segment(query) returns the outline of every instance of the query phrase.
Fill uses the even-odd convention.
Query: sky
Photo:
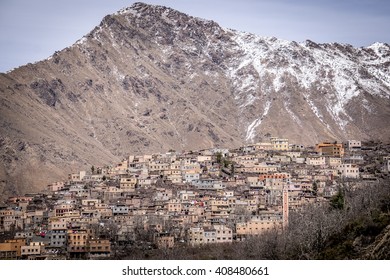
[[[356,47],[368,46],[376,42],[390,43],[390,0],[384,0],[209,0],[144,0],[145,3],[163,5],[197,17],[213,20],[223,27],[254,33],[261,36],[272,36],[282,39],[293,41],[302,42],[308,39],[318,43],[330,43],[334,42],[350,44]],[[51,56],[56,51],[61,50],[71,45],[98,25],[104,16],[113,13],[138,1],[119,0],[0,0],[0,72],[5,72],[19,66],[29,63],[33,63]]]

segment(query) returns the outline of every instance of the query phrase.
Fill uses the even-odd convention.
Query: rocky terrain
[[[319,44],[309,41],[301,43],[285,41],[222,28],[215,22],[192,17],[169,8],[136,3],[132,6],[104,18],[99,26],[71,46],[55,53],[46,60],[20,67],[7,73],[0,74],[0,195],[40,190],[48,183],[62,178],[69,172],[80,168],[113,163],[130,153],[150,153],[172,149],[189,150],[215,146],[228,148],[259,141],[267,134],[289,138],[292,142],[311,145],[324,140],[362,139],[389,140],[390,98],[390,45],[379,42],[363,49],[335,43]]]

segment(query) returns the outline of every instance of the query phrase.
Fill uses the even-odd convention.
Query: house
[[[167,201],[172,198],[172,189],[162,188],[157,188],[154,194],[153,199],[153,200],[158,201]]]
[[[167,204],[167,208],[168,212],[173,213],[180,213],[182,210],[182,204],[180,200],[178,199],[170,199]]]
[[[212,215],[217,216],[223,217],[227,217],[231,210],[229,205],[229,201],[226,199],[217,199],[219,200],[214,199],[212,201],[211,199],[208,203],[209,208],[211,209]]]
[[[17,239],[25,239],[27,243],[31,241],[32,240],[34,235],[32,231],[19,231],[18,233],[17,231],[14,238]]]
[[[188,244],[192,246],[196,246],[205,244],[216,243],[229,243],[233,241],[233,230],[225,225],[218,224],[211,226],[204,226],[192,227],[187,231],[188,239]]]
[[[338,166],[337,169],[341,176],[341,177],[346,178],[351,178],[356,179],[360,177],[359,168],[356,164],[346,163],[345,163]]]
[[[339,157],[326,157],[326,161],[325,159],[327,165],[333,167],[337,166],[341,164],[341,158]]]
[[[110,240],[106,239],[98,239],[92,238],[88,240],[88,254],[90,259],[92,259],[107,258],[111,256],[111,245]]]
[[[191,200],[195,200],[195,197],[196,195],[194,191],[193,191],[184,190],[179,192],[179,196],[180,200],[185,201]]]
[[[318,144],[317,143],[315,150],[323,155],[330,156],[339,157],[343,157],[344,155],[344,149],[343,144],[335,142],[333,143],[327,142],[323,142]]]
[[[236,223],[236,229],[237,239],[244,240],[246,236],[251,235],[259,235],[263,233],[272,229],[281,229],[283,226],[283,217],[280,212],[279,214],[259,216],[252,217],[250,221],[246,222]]]
[[[119,204],[117,205],[115,205],[111,206],[113,215],[115,216],[120,215],[128,215],[129,211],[129,207],[127,205]]]
[[[12,229],[10,228],[15,226],[15,210],[9,208],[7,209],[0,210],[0,232],[9,231],[11,230]]]
[[[255,145],[254,143],[255,151],[269,151],[274,149],[274,145],[271,143],[256,143]]]
[[[30,244],[28,245],[21,246],[21,257],[25,259],[30,257],[31,256],[35,256],[43,254],[45,251],[45,244],[42,242],[30,242]]]
[[[201,244],[215,243],[216,241],[216,230],[214,228],[210,227],[204,227],[203,230],[203,243]]]
[[[205,243],[204,238],[205,238],[204,229],[203,227],[191,227],[188,231],[188,243],[189,245],[194,246],[200,245]],[[211,234],[207,234],[209,241],[211,237]]]
[[[264,174],[277,171],[279,166],[274,164],[268,164],[263,162],[263,163],[250,164],[246,165],[240,166],[236,168],[238,174],[239,173],[251,173]]]
[[[212,156],[210,155],[201,155],[197,156],[197,162],[206,163],[204,164],[208,163],[211,163],[212,161]]]
[[[173,248],[175,243],[174,240],[174,236],[168,234],[162,233],[160,234],[158,234],[155,238],[157,247],[160,249],[166,249]]]
[[[288,139],[283,139],[276,137],[272,137],[271,136],[270,141],[273,146],[273,150],[280,151],[285,151],[289,150],[289,143]]]
[[[137,178],[133,177],[122,177],[120,180],[120,189],[124,191],[130,192],[134,192],[137,182]]]
[[[300,144],[290,144],[289,147],[290,145],[290,150],[297,151],[303,151],[305,149],[304,145]]]
[[[122,162],[118,163],[114,169],[114,172],[117,174],[122,174],[126,173],[126,172],[128,169],[128,160],[123,160]]]
[[[352,151],[356,151],[361,150],[361,141],[359,140],[348,140],[344,142],[343,143],[343,147],[347,150]]]
[[[60,203],[62,204],[55,205],[54,208],[54,215],[58,217],[64,216],[66,213],[70,212],[74,209],[74,205],[71,203]]]
[[[213,225],[216,235],[215,236],[215,242],[218,243],[231,243],[233,240],[233,230],[225,225],[219,224],[217,225]]]
[[[73,197],[88,197],[89,195],[89,191],[84,185],[80,184],[73,184],[69,187],[69,191]]]
[[[306,163],[307,165],[320,166],[324,166],[326,163],[326,157],[322,157],[324,156],[320,157],[307,157],[306,159]]]
[[[55,182],[53,183],[48,185],[47,189],[51,192],[56,192],[61,190],[65,188],[65,186],[64,182]]]
[[[201,179],[197,180],[194,180],[190,183],[194,186],[201,190],[214,190],[223,189],[223,186],[222,181],[213,179]]]
[[[81,258],[86,257],[88,250],[88,239],[89,241],[91,231],[89,230],[78,228],[74,228],[72,229],[68,229],[67,232],[68,238],[67,247],[67,251],[69,255],[70,258]]]
[[[194,181],[195,180],[199,180],[200,178],[200,173],[197,173],[193,171],[187,171],[189,172],[185,172],[183,173],[184,177],[184,180],[186,183],[190,183]]]
[[[68,179],[69,183],[81,183],[87,175],[87,172],[85,171],[79,171],[79,173],[72,173],[68,174]]]
[[[181,184],[183,181],[182,177],[181,172],[180,170],[168,170],[167,174],[168,173],[170,174],[166,175],[167,180],[168,180],[173,184]]]
[[[248,176],[246,180],[246,183],[252,187],[262,187],[263,185],[263,183],[259,177],[260,176]]]
[[[284,152],[281,154],[289,157],[293,160],[293,159],[301,157],[301,154],[303,154],[299,151],[286,151],[288,152]]]
[[[62,247],[66,248],[67,236],[67,220],[64,218],[52,217],[49,222],[49,230],[51,231],[50,240],[50,247],[56,247],[60,248]]]
[[[4,260],[5,259],[17,259],[21,257],[21,248],[26,245],[26,239],[22,238],[20,239],[15,239],[5,240],[5,242],[1,243],[0,244],[0,259]]]

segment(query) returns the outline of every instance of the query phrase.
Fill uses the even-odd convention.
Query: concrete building
[[[88,230],[78,228],[74,228],[67,231],[68,238],[67,247],[67,251],[70,258],[85,258],[87,254],[88,250],[88,241],[90,237],[90,231]]]
[[[92,259],[106,258],[111,256],[111,245],[110,240],[106,239],[96,239],[92,238],[88,240],[88,250],[89,258]]]
[[[173,236],[166,234],[158,234],[160,235],[156,236],[156,244],[159,249],[166,249],[173,248],[175,243],[174,242],[174,236]]]
[[[204,231],[203,227],[191,227],[188,231],[188,241],[189,245],[194,246],[204,244],[204,237],[205,239]],[[211,236],[212,235],[208,235],[209,240]]]
[[[269,217],[265,218],[253,217],[250,221],[246,222],[237,223],[236,225],[236,229],[237,239],[245,239],[246,236],[251,235],[260,235],[260,234],[272,229],[281,229],[283,226],[283,222],[282,215],[281,215],[270,218]]]
[[[43,254],[45,251],[45,244],[42,242],[32,242],[28,245],[21,246],[21,257],[26,259],[27,258],[30,256],[37,256]]]
[[[355,179],[359,178],[360,175],[359,168],[356,164],[345,163],[338,166],[337,169],[341,176],[342,177],[347,178],[351,178]]]
[[[233,241],[233,230],[225,225],[213,225],[213,227],[215,231],[215,242],[218,243],[229,243]]]
[[[275,137],[271,137],[270,141],[273,146],[273,150],[280,151],[285,151],[289,150],[289,143],[288,139],[283,139]]]
[[[2,243],[0,243],[0,259],[4,260],[5,259],[17,259],[21,257],[21,248],[26,245],[26,240],[24,239],[12,239],[8,240],[4,240],[6,241]]]
[[[343,143],[343,147],[347,150],[352,151],[356,151],[361,150],[361,141],[359,140],[349,140],[344,142]]]
[[[51,231],[50,240],[50,247],[63,248],[65,248],[67,243],[67,224],[66,219],[57,218],[53,218],[49,223],[49,230]]]
[[[324,142],[322,143],[317,144],[315,150],[323,155],[330,156],[339,157],[343,157],[344,155],[344,149],[343,144],[335,142],[335,143]]]

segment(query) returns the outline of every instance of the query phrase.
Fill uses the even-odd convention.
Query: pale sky
[[[335,42],[351,44],[356,47],[368,46],[375,42],[390,43],[390,0],[251,0],[145,0],[144,3],[164,5],[197,17],[213,20],[223,27],[254,33],[263,36],[272,36],[282,39],[301,42],[307,39],[320,43],[328,43]],[[41,60],[47,58],[55,52],[71,45],[98,25],[105,15],[111,14],[124,7],[130,6],[137,1],[115,0],[0,0],[0,72],[4,72],[16,67]]]

